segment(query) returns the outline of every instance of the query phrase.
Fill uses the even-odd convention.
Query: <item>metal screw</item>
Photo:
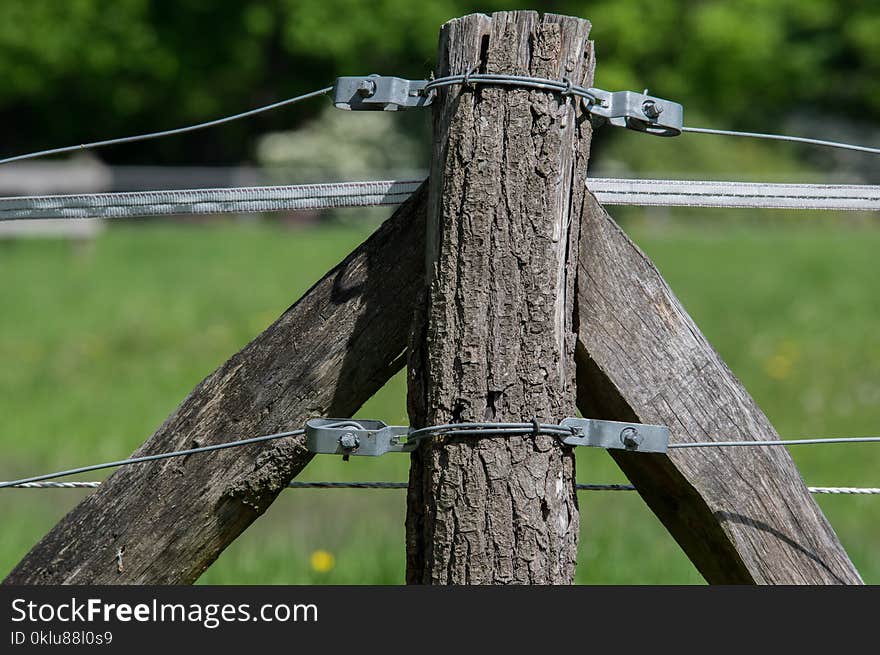
[[[658,105],[652,100],[646,100],[642,105],[642,111],[648,118],[652,119],[656,119],[661,114],[663,110],[662,106]]]
[[[370,80],[361,80],[357,85],[357,91],[360,95],[365,96],[370,96],[374,94],[376,89],[376,83]]]
[[[359,440],[355,434],[350,432],[347,432],[340,436],[338,441],[343,451],[343,461],[348,461],[351,453],[359,447]]]
[[[635,427],[627,426],[621,431],[620,436],[621,441],[627,449],[637,449],[642,441],[642,436]]]
[[[350,432],[347,432],[339,437],[339,443],[341,447],[345,450],[352,450],[356,449],[359,445],[359,441],[356,435]]]

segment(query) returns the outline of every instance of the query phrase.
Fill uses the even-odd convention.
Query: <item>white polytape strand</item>
[[[268,212],[402,204],[417,188],[422,181],[375,181],[298,185],[41,196],[0,198],[0,220],[67,218],[122,218],[155,216]],[[800,209],[858,211],[880,211],[880,185],[854,185],[795,184],[669,180],[590,178],[587,185],[601,203],[611,205]]]

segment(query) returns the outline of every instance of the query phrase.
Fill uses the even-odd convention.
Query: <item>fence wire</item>
[[[303,197],[303,187],[256,187],[236,189],[200,189],[184,191],[162,191],[125,194],[90,194],[75,196],[49,196],[0,199],[0,219],[110,217],[287,210],[299,208],[315,209],[332,206],[361,206],[402,202],[419,183],[387,181],[326,185],[311,185]],[[693,206],[795,207],[799,208],[878,209],[880,201],[879,187],[835,185],[776,185],[752,185],[748,190],[745,183],[603,180],[608,186],[621,185],[617,188],[595,189],[597,195],[608,194],[604,202],[635,203],[637,198],[653,197],[651,204],[676,203]],[[91,482],[48,482],[53,479],[91,471],[207,452],[302,434],[304,429],[191,449],[136,457],[0,483],[0,488],[72,488],[98,485]],[[326,94],[335,87],[328,87],[234,115],[179,128],[46,150],[0,159],[0,164],[182,134],[228,123]],[[593,89],[585,89],[566,80],[478,74],[471,73],[429,81],[426,90],[454,84],[472,85],[477,83],[527,87],[581,97],[590,102],[597,100]],[[879,148],[795,136],[745,132],[683,126],[683,132],[787,141],[880,154]],[[818,439],[673,443],[668,448],[769,446],[880,441],[880,437],[816,438]],[[402,483],[328,483],[297,483],[333,489],[345,485],[369,485],[373,488],[395,488]],[[815,487],[815,493],[874,493],[878,490],[841,487]],[[592,490],[633,490],[626,485],[583,485]],[[646,183],[668,187],[661,189],[644,189]],[[688,185],[689,189],[674,188],[677,184]],[[593,184],[600,188],[602,180],[594,180]]]
[[[292,489],[408,489],[408,482],[371,481],[291,481],[286,487]],[[95,489],[101,486],[101,481],[77,481],[73,482],[40,482],[15,484],[9,488],[28,489]],[[853,495],[880,495],[880,488],[852,487],[820,487],[812,486],[807,489],[814,494]],[[637,491],[633,485],[612,483],[599,484],[595,483],[577,483],[576,487],[577,491]]]
[[[229,116],[201,123],[168,130],[105,140],[39,151],[21,155],[0,159],[0,165],[14,162],[103,147],[150,140],[192,132],[228,123],[293,104],[328,93],[334,89],[330,86],[325,88]]]
[[[424,180],[376,180],[299,185],[265,186],[14,197],[0,198],[0,221],[60,219],[120,219],[177,215],[208,215],[303,211],[402,204]],[[880,211],[880,186],[764,183],[682,180],[589,178],[587,186],[601,204],[621,206],[678,206],[682,207],[868,211]]]
[[[145,455],[80,467],[8,481],[0,482],[0,488],[76,488],[73,483],[38,484],[55,479],[94,471],[210,452],[225,449],[246,446],[289,437],[300,436],[306,433],[305,427],[292,430],[285,431],[195,448]],[[444,435],[480,437],[504,437],[545,435],[562,437],[573,434],[573,427],[556,424],[542,424],[535,420],[529,423],[499,423],[481,422],[446,424],[409,430],[407,439],[431,438]],[[872,443],[880,442],[880,436],[818,438],[727,441],[678,442],[667,445],[670,450],[685,448],[770,447],[804,445]],[[338,424],[331,424],[325,427],[356,425],[350,418]],[[399,483],[357,483],[362,485],[371,484],[403,484]],[[844,489],[844,487],[823,487],[823,489]],[[847,493],[840,491],[833,491],[815,493]],[[89,486],[96,483],[81,483]]]

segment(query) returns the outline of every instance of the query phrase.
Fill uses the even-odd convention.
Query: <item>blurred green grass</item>
[[[367,226],[292,230],[264,224],[221,223],[213,226],[115,225],[90,245],[43,240],[0,243],[0,477],[7,478],[127,455],[151,432],[202,377],[254,336],[370,232]],[[726,221],[723,212],[711,213],[718,221],[658,220],[641,212],[626,213],[630,235],[652,256],[691,314],[785,437],[877,434],[880,429],[880,302],[876,290],[880,232],[849,216],[836,223],[797,215],[763,225]],[[399,491],[290,490],[203,575],[203,583],[400,583],[403,579],[403,494]],[[635,493],[580,493],[582,529],[578,583],[701,583],[701,578]],[[0,575],[10,569],[29,547],[87,492],[7,490],[0,497]],[[867,582],[880,583],[880,498],[820,496],[819,501]],[[880,449],[867,445],[791,449],[808,484],[880,486]],[[376,460],[317,458],[300,479],[405,480],[408,458],[390,456]],[[358,414],[405,423],[404,381],[399,375]],[[585,482],[625,481],[605,452],[578,452],[578,480]],[[311,555],[318,550],[332,554],[333,566],[312,566]]]

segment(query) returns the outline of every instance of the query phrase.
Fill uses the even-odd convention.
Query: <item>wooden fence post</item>
[[[556,421],[575,412],[573,297],[580,207],[583,202],[591,125],[576,99],[556,93],[516,88],[463,85],[441,90],[434,109],[434,152],[430,183],[427,244],[427,298],[414,324],[410,359],[409,398],[412,426],[469,421]],[[553,437],[527,437],[474,439],[449,437],[433,439],[413,455],[408,496],[407,533],[407,582],[443,584],[520,583],[571,583],[574,575],[579,521],[575,490],[573,453]],[[491,16],[471,15],[445,23],[440,34],[438,76],[475,72],[538,76],[591,86],[594,60],[588,20],[530,12],[498,12]]]

